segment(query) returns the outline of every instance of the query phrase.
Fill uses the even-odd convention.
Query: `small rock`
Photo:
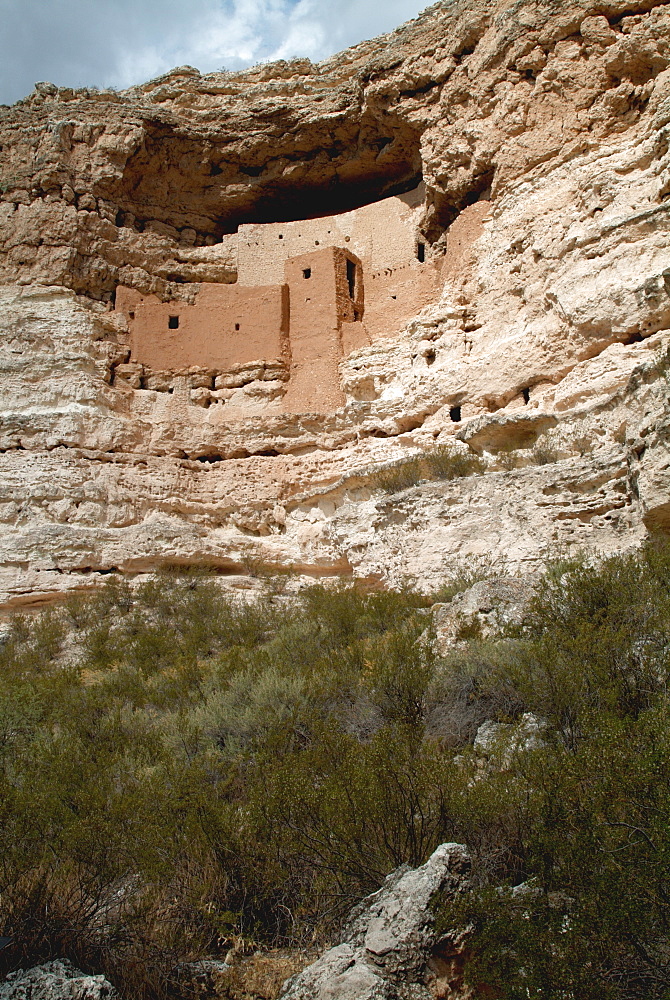
[[[115,989],[102,975],[88,975],[75,968],[66,960],[55,960],[25,971],[19,970],[8,975],[5,982],[0,984],[0,1000],[114,1000],[117,996]]]
[[[514,753],[528,751],[539,748],[544,745],[542,735],[546,727],[546,723],[531,713],[524,713],[518,722],[513,724],[499,723],[488,719],[479,727],[473,745],[475,752],[485,757],[491,757],[499,750],[503,766],[508,766]]]
[[[580,27],[580,32],[585,41],[590,44],[604,47],[608,47],[614,44],[618,40],[618,36],[611,27],[607,19],[603,16],[589,16],[583,21]]]

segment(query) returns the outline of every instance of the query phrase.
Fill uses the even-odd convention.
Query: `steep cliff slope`
[[[637,544],[649,531],[670,528],[670,456],[667,443],[670,322],[670,5],[637,0],[444,0],[388,36],[354,47],[317,66],[302,60],[204,76],[188,66],[123,93],[65,90],[39,83],[30,98],[0,110],[0,413],[0,588],[4,604],[35,602],[113,571],[138,573],[169,563],[209,564],[242,578],[265,560],[315,574],[350,574],[393,583],[409,576],[430,587],[457,561],[485,555],[533,569],[550,550],[580,547],[611,552]],[[408,324],[341,357],[339,374],[345,402],[326,412],[282,412],[262,384],[277,378],[258,370],[233,374],[247,402],[231,416],[213,400],[200,370],[180,372],[168,386],[149,382],[133,369],[127,318],[114,304],[119,285],[160,301],[194,303],[200,283],[229,284],[237,281],[236,231],[239,224],[288,222],[349,211],[418,186],[426,185],[417,231],[440,278],[438,293]],[[483,475],[420,483],[397,495],[376,489],[378,468],[445,444],[484,456]]]

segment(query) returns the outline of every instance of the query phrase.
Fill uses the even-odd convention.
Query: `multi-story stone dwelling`
[[[231,284],[203,283],[197,286],[193,303],[164,301],[121,286],[117,291],[115,308],[127,314],[131,338],[131,361],[142,366],[142,387],[159,388],[170,375],[200,368],[212,403],[234,388],[236,372],[258,368],[262,380],[274,384],[274,403],[282,412],[332,412],[345,401],[339,383],[338,365],[343,356],[380,338],[398,333],[410,318],[440,295],[442,259],[432,260],[417,228],[424,195],[422,184],[416,190],[341,214],[295,222],[240,226],[237,234],[227,238],[237,244],[237,281]]]

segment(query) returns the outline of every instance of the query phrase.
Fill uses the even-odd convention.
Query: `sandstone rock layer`
[[[552,552],[620,551],[670,527],[670,460],[667,429],[670,351],[670,4],[634,1],[445,0],[388,36],[354,47],[317,66],[303,60],[257,67],[245,73],[201,75],[188,66],[123,93],[65,90],[41,83],[27,99],[0,111],[0,520],[0,599],[6,607],[40,602],[69,589],[93,585],[110,573],[140,574],[167,564],[208,564],[240,586],[262,567],[291,566],[312,577],[350,575],[386,585],[410,579],[427,590],[463,563],[503,560],[512,571],[535,570]],[[352,311],[321,368],[325,341],[318,341],[298,372],[298,342],[212,370],[200,359],[148,365],[134,354],[129,313],[114,303],[120,288],[145,301],[194,307],[205,288],[242,286],[240,264],[254,239],[286,224],[297,253],[318,219],[355,212],[421,190],[412,218],[419,258],[382,279],[385,299],[374,314],[371,291],[366,340]],[[378,489],[379,470],[440,447],[480,456],[486,468],[480,475],[415,483],[397,494]],[[377,280],[370,249],[365,290]],[[344,251],[347,232],[340,227],[332,244]],[[310,396],[317,372],[328,392]]]

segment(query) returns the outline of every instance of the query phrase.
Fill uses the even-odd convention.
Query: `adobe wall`
[[[374,272],[366,271],[364,278],[365,284],[363,322],[371,341],[399,333],[405,328],[406,324],[426,306],[435,303],[439,298],[442,288],[441,268],[439,262],[427,261],[422,264],[416,261],[397,267]]]
[[[285,281],[290,293],[290,328],[291,366],[289,386],[283,401],[287,412],[303,412],[307,411],[330,412],[344,404],[344,396],[340,386],[339,363],[342,356],[340,329],[350,325],[360,328],[361,324],[355,321],[362,306],[361,262],[339,248],[331,246],[322,250],[290,258],[284,265]],[[354,294],[352,299],[347,272],[347,260],[355,267]]]
[[[153,296],[143,297],[133,290],[120,287],[117,291],[116,308],[128,314],[133,359],[155,370],[177,370],[196,366],[225,372],[235,365],[258,360],[278,359],[286,352],[289,320],[288,292],[283,283],[274,287],[244,288],[234,285],[203,283],[199,287],[194,306],[181,302],[163,303]],[[170,329],[170,317],[177,318],[177,329]]]
[[[417,258],[417,226],[423,198],[423,185],[410,194],[391,198],[340,215],[294,223],[241,226],[238,235],[239,278],[236,284],[200,283],[193,306],[182,302],[166,303],[119,286],[115,307],[129,316],[132,360],[158,372],[203,368],[222,373],[240,365],[281,358],[290,364],[290,377],[281,404],[285,412],[333,412],[345,402],[340,385],[339,364],[343,356],[378,339],[398,333],[419,311],[439,298],[442,285],[441,262]],[[450,249],[467,257],[467,247],[478,232],[484,207],[474,206],[452,226]]]
[[[424,186],[422,182],[414,191],[382,200],[346,213],[298,222],[251,225],[240,225],[238,233],[238,284],[249,287],[281,283],[284,279],[284,265],[289,259],[329,246],[336,246],[351,251],[363,262],[366,272],[398,268],[416,259],[418,221],[424,198]]]
[[[444,278],[456,279],[465,275],[469,270],[473,259],[474,244],[484,231],[484,221],[491,210],[491,203],[483,199],[465,208],[452,223],[447,232],[447,243],[442,272]]]

